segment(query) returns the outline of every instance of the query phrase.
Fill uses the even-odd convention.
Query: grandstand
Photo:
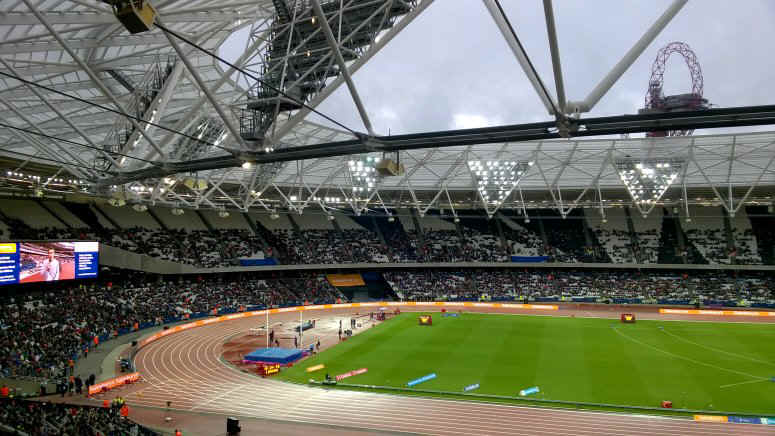
[[[18,388],[0,410],[0,431],[24,434],[169,434],[180,421],[188,432],[219,430],[225,416],[243,416],[252,430],[274,425],[281,434],[389,431],[437,434],[483,434],[524,430],[503,420],[504,428],[460,416],[482,416],[500,410],[483,403],[476,411],[444,399],[470,399],[444,390],[439,400],[405,398],[331,388],[344,413],[320,402],[317,387],[274,383],[219,371],[226,355],[213,355],[249,330],[268,343],[271,315],[284,346],[305,336],[286,327],[302,318],[321,322],[306,357],[344,355],[361,340],[336,345],[353,334],[340,324],[349,317],[356,333],[367,324],[378,338],[386,309],[533,314],[551,309],[569,318],[615,318],[626,309],[638,315],[637,329],[696,315],[707,321],[752,320],[771,323],[775,309],[775,106],[769,106],[769,70],[754,62],[737,66],[742,78],[727,78],[724,88],[762,87],[753,94],[730,97],[718,83],[703,83],[701,59],[716,81],[726,66],[717,59],[728,36],[673,18],[702,12],[684,0],[626,7],[615,39],[571,25],[569,31],[595,40],[596,61],[570,56],[590,50],[560,50],[558,24],[590,22],[590,15],[547,0],[519,7],[497,0],[455,6],[432,0],[305,0],[219,1],[24,0],[0,4],[0,255],[19,264],[16,282],[0,286],[0,381]],[[570,434],[576,420],[589,433],[649,433],[640,412],[669,414],[664,433],[731,434],[738,430],[720,425],[686,428],[689,415],[753,414],[753,409],[715,410],[711,400],[741,382],[748,390],[764,386],[758,368],[732,369],[715,354],[684,356],[678,346],[663,352],[722,372],[755,379],[722,381],[718,389],[691,392],[675,413],[616,394],[591,403],[542,391],[533,404],[510,394],[481,400],[542,407],[553,401],[581,408],[637,412],[598,420],[619,427],[610,430],[574,412],[542,409],[545,434]],[[110,383],[117,372],[136,367],[142,384],[118,388],[134,411],[127,419],[118,408],[95,408],[115,394],[107,390],[91,396],[44,395],[46,386],[66,386],[70,376]],[[98,277],[69,279],[80,266],[73,242],[100,241]],[[672,92],[669,56],[685,60],[692,91]],[[28,283],[52,263],[49,245],[69,275],[67,281]],[[510,423],[539,422],[520,408],[503,407]],[[757,343],[744,365],[771,361]],[[734,10],[726,13],[748,28],[758,28]],[[455,362],[441,352],[427,361]],[[772,396],[752,390],[769,408]],[[657,54],[647,83],[648,59]],[[702,31],[704,40],[683,43]],[[632,103],[645,90],[645,105]],[[586,99],[570,99],[589,87]],[[469,367],[471,378],[487,370]],[[739,432],[757,435],[754,425]]]

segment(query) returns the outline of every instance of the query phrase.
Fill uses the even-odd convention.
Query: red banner
[[[338,375],[335,377],[337,381],[339,381],[345,378],[346,378],[357,375],[367,372],[367,368],[363,368],[351,371],[350,371],[346,373]]]
[[[103,382],[90,386],[88,394],[91,395],[97,394],[105,390],[105,391],[113,389],[124,385],[128,383],[132,383],[138,381],[140,378],[140,372],[135,372],[126,375],[107,380]]]

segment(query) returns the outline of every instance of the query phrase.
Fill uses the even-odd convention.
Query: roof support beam
[[[29,135],[23,132],[15,130],[10,130],[11,135],[16,137],[28,144],[39,153],[48,156],[48,160],[55,162],[62,162],[61,159],[57,154],[53,152],[35,139]],[[72,165],[62,163],[62,167],[67,168],[72,174],[82,178],[89,178],[80,169],[76,168]],[[25,155],[31,158],[34,157],[23,153],[11,152],[9,153],[16,153],[20,155]],[[4,122],[3,118],[0,118],[0,122]]]
[[[51,103],[33,86],[25,84],[29,90],[70,127],[76,132],[92,147],[96,149],[101,149],[90,139],[92,138],[76,125],[52,103]],[[15,75],[19,75],[18,71],[11,65],[2,58],[0,58],[0,64],[1,64]],[[9,106],[14,113],[26,120],[26,117],[17,108]],[[116,161],[108,154],[101,150],[100,153],[115,165]],[[43,133],[41,129],[36,124],[30,123],[30,125],[40,132]],[[82,160],[81,162],[85,164]]]
[[[313,10],[319,19],[323,32],[325,35],[328,43],[334,54],[335,59],[343,76],[355,105],[364,124],[369,134],[373,136],[374,134],[370,120],[355,85],[353,81],[341,52],[335,36],[333,35],[332,31],[318,0],[311,0]],[[341,13],[338,15],[341,17]]]
[[[18,109],[0,96],[0,103],[6,106],[19,116],[31,129],[36,131],[42,135],[49,135],[37,125],[35,121],[18,111]],[[66,148],[60,144],[52,140],[47,140],[68,158],[82,166],[89,167],[89,164],[82,160],[77,156],[72,153]],[[48,149],[43,142],[35,141],[33,141]],[[57,156],[57,153],[51,151],[51,155],[61,158],[61,156]]]
[[[507,18],[496,0],[483,0],[484,4],[502,35],[504,39],[516,58],[549,114],[554,115],[556,105],[546,91],[546,89],[541,79],[534,70],[526,53],[517,39]]]
[[[775,124],[775,106],[761,106],[715,109],[692,112],[604,117],[578,120],[586,128],[576,132],[576,136],[594,136],[606,134],[641,132],[657,130],[675,130],[679,128],[710,128]],[[560,138],[559,132],[551,131],[557,123],[551,122],[415,134],[373,137],[384,152],[418,149],[429,149],[428,153],[443,147],[525,141]],[[249,157],[255,164],[281,162],[365,153],[370,151],[359,139],[278,149],[269,154],[257,153]],[[151,177],[157,177],[183,172],[232,167],[241,165],[242,161],[232,156],[219,156],[182,163],[167,162],[166,168],[151,168],[127,173],[113,179],[109,184],[120,184]]]
[[[557,33],[555,24],[552,0],[544,0],[543,2],[546,21],[546,25],[554,76],[558,103],[560,112],[564,113],[566,105],[566,98],[558,42]]]
[[[354,74],[364,65],[431,4],[435,0],[419,0],[419,4],[392,27],[392,28],[382,35],[380,39],[372,44],[369,49],[350,65],[349,74]],[[307,103],[307,107],[302,108],[290,119],[280,126],[267,143],[276,143],[288,133],[312,111],[309,109],[317,106],[336,90],[344,81],[344,77],[340,75],[315,96],[311,101]]]
[[[127,113],[124,107],[112,93],[108,89],[102,81],[69,45],[29,0],[22,0],[30,10],[48,30],[73,59],[87,74],[102,93],[122,112]],[[128,118],[132,124],[145,138],[154,148],[158,148],[155,142],[150,136],[146,135],[142,127],[132,118]],[[158,152],[166,161],[166,156],[159,148]]]
[[[566,113],[574,113],[589,112],[628,69],[689,0],[674,0],[672,4],[666,10],[601,81],[589,94],[583,101],[569,102],[566,108]]]
[[[207,84],[203,80],[197,69],[193,66],[187,56],[183,51],[174,37],[163,28],[165,36],[179,57],[183,62],[189,74],[194,80],[198,86],[203,92],[222,120],[232,136],[244,150],[248,150],[249,148],[242,138],[239,130],[234,124],[232,119],[226,112],[210,90]],[[159,18],[157,18],[157,24],[163,25]]]

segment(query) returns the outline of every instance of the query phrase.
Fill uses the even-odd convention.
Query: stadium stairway
[[[764,264],[770,265],[775,264],[775,215],[769,212],[767,206],[747,206],[746,212],[750,219],[752,230],[757,242],[758,251]]]
[[[65,228],[71,228],[72,226],[61,217],[53,210],[49,207],[41,200],[36,198],[34,201],[42,208],[52,216],[59,222],[65,226]]]
[[[90,208],[88,204],[68,202],[63,202],[63,206],[92,229],[99,232],[104,232],[105,229],[100,222],[94,211]]]

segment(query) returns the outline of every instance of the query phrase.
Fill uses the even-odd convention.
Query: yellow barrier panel
[[[306,371],[308,373],[320,370],[326,367],[325,366],[324,364],[319,364],[307,368]]]
[[[726,416],[714,415],[694,415],[694,421],[699,422],[717,422],[715,423],[724,422],[728,422],[728,417]]]
[[[360,274],[327,274],[326,277],[330,284],[336,287],[346,287],[361,286],[365,286],[365,282]]]
[[[775,316],[775,312],[771,311],[753,311],[731,310],[708,310],[686,309],[677,309],[659,308],[659,314],[670,314],[693,315],[702,315],[725,316],[746,316],[750,317],[767,316]]]

